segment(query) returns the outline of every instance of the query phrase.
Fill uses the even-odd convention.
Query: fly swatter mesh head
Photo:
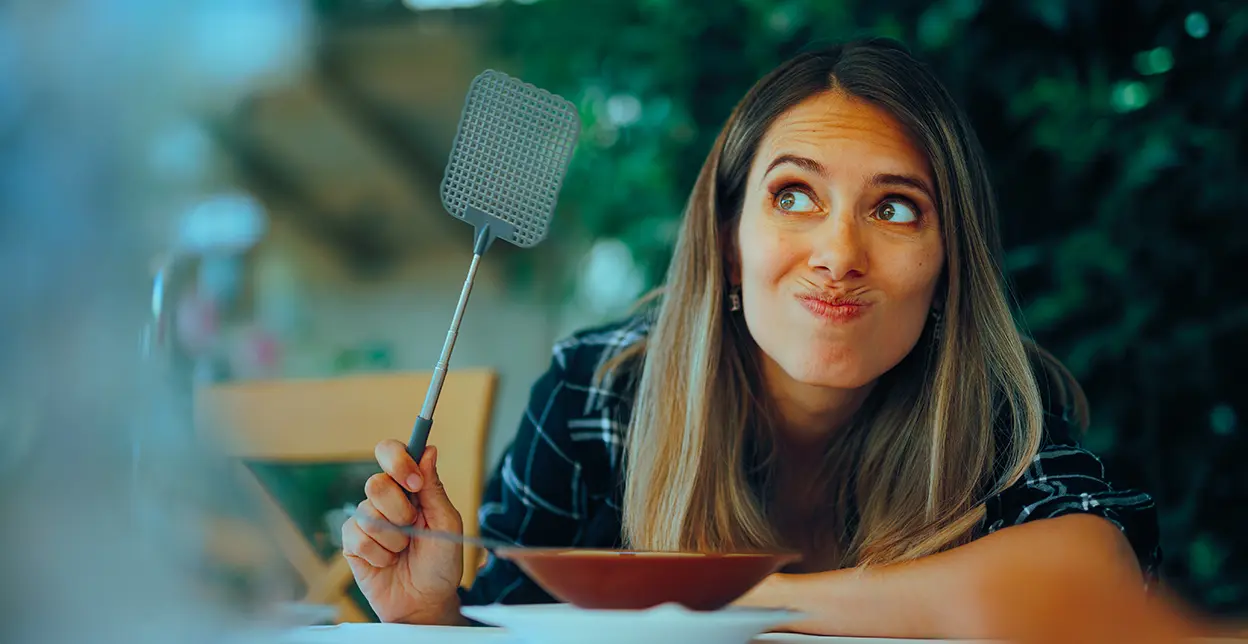
[[[574,106],[565,99],[496,71],[488,70],[474,79],[465,103],[458,130],[441,188],[442,203],[449,213],[463,220],[468,205],[509,224],[515,229],[499,237],[521,247],[532,247],[544,238],[579,134],[580,120]]]

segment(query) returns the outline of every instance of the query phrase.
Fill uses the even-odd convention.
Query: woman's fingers
[[[396,554],[400,553],[410,545],[410,536],[397,529],[395,522],[382,515],[371,501],[365,500],[359,504],[354,517],[362,532],[387,550]]]
[[[346,557],[362,560],[374,568],[384,568],[394,565],[398,560],[398,555],[387,549],[363,531],[358,521],[354,517],[344,522],[342,532],[343,552]]]
[[[376,511],[389,522],[397,525],[406,526],[411,525],[416,521],[417,509],[409,496],[389,474],[383,472],[375,474],[366,481],[365,488],[366,497]]]
[[[449,498],[437,472],[437,461],[438,453],[437,448],[431,445],[426,448],[421,460],[420,466],[423,485],[418,495],[419,503],[425,520],[432,529],[457,533],[461,533],[463,529],[461,516]]]
[[[393,480],[408,491],[414,493],[419,492],[424,483],[422,475],[416,463],[408,453],[404,444],[396,440],[389,439],[379,442],[375,449],[375,456],[379,465]]]

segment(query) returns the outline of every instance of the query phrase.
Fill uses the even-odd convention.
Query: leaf
[[[1216,577],[1228,555],[1226,549],[1208,534],[1200,534],[1192,543],[1188,550],[1188,559],[1190,568],[1194,577],[1199,580],[1209,580]]]

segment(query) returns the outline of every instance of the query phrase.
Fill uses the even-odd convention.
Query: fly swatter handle
[[[416,463],[419,464],[427,443],[433,421],[422,416],[418,416],[413,429],[412,435],[407,446],[407,451]]]
[[[408,454],[419,464],[428,439],[437,402],[445,380],[449,362],[475,278],[481,257],[490,239],[489,229],[487,225],[482,231],[478,231],[475,250],[440,356],[432,374],[424,402],[415,424],[411,438],[407,446]]]

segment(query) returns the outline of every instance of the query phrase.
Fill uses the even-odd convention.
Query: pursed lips
[[[862,317],[870,307],[871,303],[863,299],[850,296],[833,296],[811,293],[802,293],[797,296],[798,300],[807,311],[820,319],[836,323],[847,323]]]

